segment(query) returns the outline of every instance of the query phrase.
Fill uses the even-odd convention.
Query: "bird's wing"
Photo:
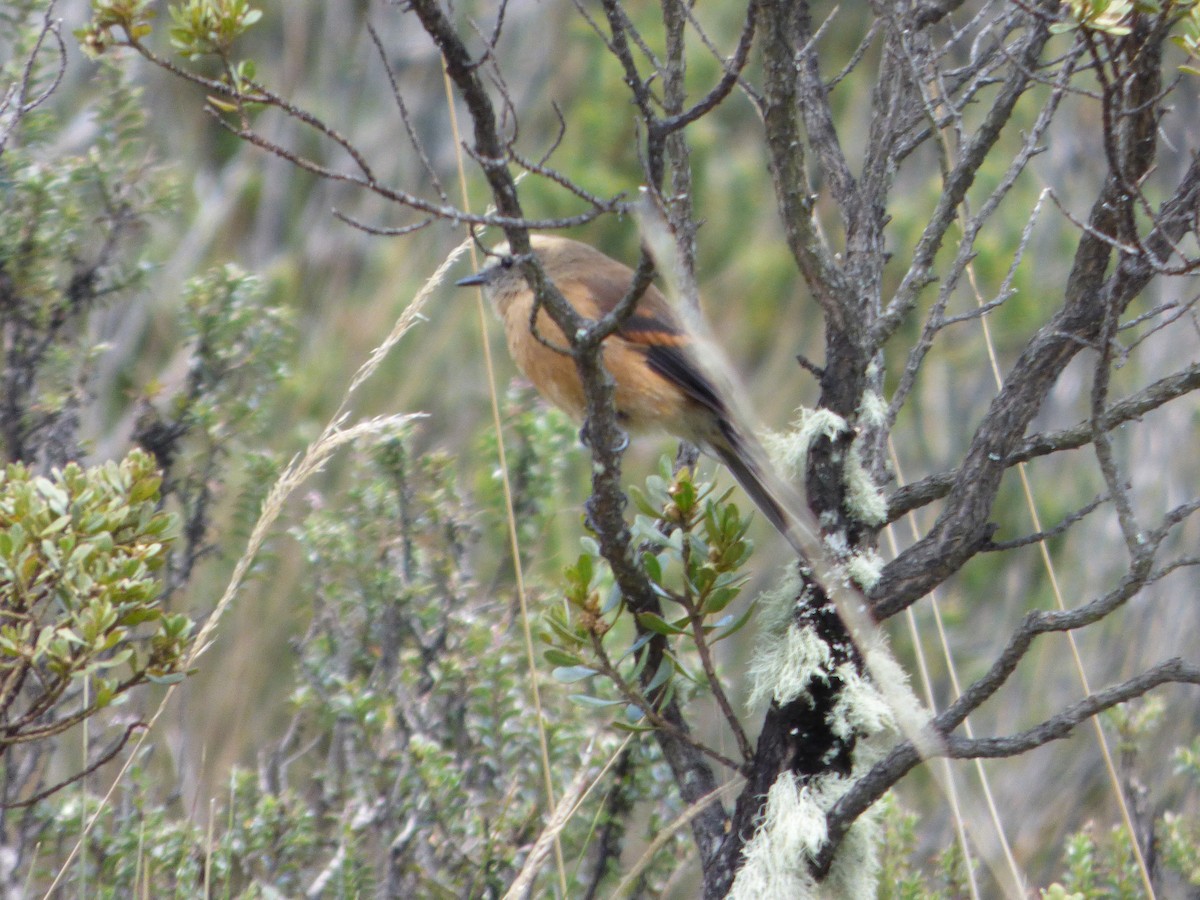
[[[633,314],[614,335],[643,353],[650,368],[679,387],[690,398],[723,418],[729,412],[716,387],[696,363],[693,356],[693,339],[664,295],[654,285],[650,285],[641,297]],[[612,261],[612,266],[596,266],[590,275],[580,280],[581,291],[567,291],[573,301],[588,297],[589,303],[575,302],[582,313],[592,318],[599,318],[611,312],[624,296],[632,283],[633,272],[624,265]]]

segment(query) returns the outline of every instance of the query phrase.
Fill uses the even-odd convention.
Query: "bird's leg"
[[[599,532],[595,519],[593,510],[594,500],[594,496],[589,496],[584,503],[584,523],[586,528],[591,532],[595,534]]]
[[[590,426],[590,421],[586,419],[579,432],[579,440],[583,446],[590,448],[592,445]],[[630,441],[628,433],[623,430],[619,430],[619,439],[613,451],[617,453],[622,453],[628,448]]]
[[[600,530],[596,522],[593,506],[596,498],[593,494],[584,501],[584,523],[586,528],[593,533],[598,534]],[[622,512],[628,507],[629,499],[627,495],[621,494],[619,497],[619,506]]]

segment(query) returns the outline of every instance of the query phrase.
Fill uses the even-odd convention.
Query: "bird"
[[[724,464],[759,509],[797,553],[805,579],[815,582],[833,603],[900,730],[911,740],[925,759],[945,754],[944,740],[928,726],[929,715],[903,678],[875,623],[865,593],[842,571],[841,562],[824,542],[817,520],[803,503],[801,494],[776,473],[764,448],[746,424],[714,358],[719,352],[710,341],[701,339],[659,289],[650,284],[638,300],[629,319],[603,342],[603,363],[615,382],[615,403],[618,420],[630,432],[660,428],[695,445]],[[456,285],[481,287],[503,320],[508,346],[516,365],[546,399],[579,421],[585,417],[586,397],[566,338],[544,309],[538,310],[534,334],[531,325],[534,297],[507,242],[493,247],[488,264]],[[530,244],[547,277],[578,313],[594,321],[613,310],[628,292],[635,278],[632,269],[584,243],[556,235],[530,235]]]
[[[603,342],[603,362],[615,385],[615,405],[618,422],[626,431],[636,433],[660,429],[691,443],[723,464],[767,519],[795,547],[794,503],[786,500],[788,489],[771,467],[766,451],[739,414],[728,389],[707,356],[715,352],[708,341],[701,340],[659,289],[650,284],[639,299],[630,317]],[[503,322],[508,348],[517,367],[545,399],[579,422],[585,418],[586,402],[583,386],[563,332],[543,308],[532,318],[534,297],[506,241],[493,248],[488,263],[476,273],[456,282],[458,286],[480,286]],[[613,310],[632,287],[634,270],[585,243],[557,235],[533,234],[529,240],[545,274],[579,314],[595,321]]]

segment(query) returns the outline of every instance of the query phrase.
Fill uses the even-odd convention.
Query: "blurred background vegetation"
[[[509,365],[498,328],[467,293],[444,285],[352,404],[355,418],[422,411],[425,418],[340,452],[296,494],[190,676],[180,684],[63,880],[82,896],[233,896],[366,896],[386,885],[408,896],[499,896],[520,863],[513,849],[538,834],[540,776],[519,639],[481,342],[494,351],[535,617],[562,597],[561,570],[578,556],[588,466],[571,425],[538,402]],[[65,296],[81,261],[103,256],[102,291],[66,330],[40,374],[37,405],[54,423],[69,417],[80,464],[98,466],[157,436],[174,461],[161,490],[179,529],[163,580],[163,609],[204,622],[224,590],[273,474],[315,437],[342,402],[349,380],[463,233],[442,222],[400,239],[370,235],[341,223],[331,211],[382,226],[403,224],[380,198],[314,178],[226,133],[205,113],[203,92],[124,53],[92,61],[69,34],[90,16],[83,0],[59,0],[67,57],[61,83],[44,105],[23,119],[0,160],[4,253],[13,254],[37,223],[43,297]],[[753,106],[733,100],[691,132],[704,312],[740,373],[762,425],[781,430],[818,392],[794,354],[820,361],[821,323],[783,244]],[[454,186],[457,152],[437,53],[396,3],[294,1],[269,5],[238,45],[263,80],[349,137],[397,185],[422,182],[366,25],[375,25],[435,169]],[[551,102],[571,112],[554,163],[601,196],[635,189],[641,176],[633,116],[618,68],[571,5],[516,2],[509,6],[504,69],[528,147],[548,147],[558,127]],[[1010,842],[1033,885],[1059,880],[1089,896],[1139,896],[1112,830],[1118,818],[1088,732],[987,767]],[[1197,708],[1194,692],[1176,685],[1106,721],[1120,744],[1122,775],[1142,793],[1142,816],[1174,815],[1180,884],[1199,875],[1194,851]],[[995,389],[977,322],[967,322],[927,365],[894,433],[901,466],[909,480],[951,467]],[[962,678],[988,664],[1024,610],[1053,605],[1037,548],[977,559],[950,582],[940,600]],[[1200,613],[1187,572],[1165,579],[1080,639],[1093,683],[1116,681],[1170,655],[1193,653]],[[1102,174],[1102,159],[1077,135],[1095,133],[1096,107],[1076,97],[981,245],[975,276],[994,293],[1040,192],[1051,184],[1066,208]],[[5,811],[6,896],[38,896],[62,869],[83,815],[95,810],[117,771],[113,762],[31,809]],[[953,833],[942,798],[918,772],[889,803],[884,896],[958,895],[954,862],[934,861]],[[1141,498],[1158,508],[1184,501],[1200,482],[1194,404],[1166,407],[1116,439]],[[1059,298],[1042,293],[1067,271],[1074,232],[1047,202],[1014,283],[1016,297],[991,317],[1002,368]],[[1058,637],[1046,639],[1003,694],[972,718],[977,734],[1009,733],[1053,713],[1080,693]],[[1069,603],[1096,595],[1125,564],[1114,522],[1091,518],[1050,544]],[[149,686],[39,759],[46,785],[77,771],[130,722],[150,718],[168,686]],[[1060,453],[1030,466],[1042,520],[1051,524],[1104,490],[1096,470]],[[899,276],[929,200],[939,189],[936,159],[918,152],[900,170],[889,237]],[[672,808],[666,777],[656,779],[652,745],[636,741],[615,758],[643,774],[624,790],[641,811],[625,857],[634,860]],[[1115,375],[1122,394],[1196,356],[1195,336],[1172,328],[1151,339]],[[6,84],[21,75],[46,4],[0,2],[0,56]],[[572,688],[547,678],[542,690],[555,754],[578,753],[595,714],[568,701]],[[1155,176],[1170,184],[1200,139],[1194,79],[1174,96],[1171,125],[1190,140],[1162,156]],[[1087,417],[1090,380],[1082,363],[1062,378],[1037,427],[1060,427]],[[676,871],[687,842],[668,845],[642,877],[643,896],[688,896],[695,883]],[[834,93],[847,148],[860,146],[869,85],[853,72]],[[759,520],[745,597],[771,584],[788,551]],[[610,216],[574,234],[629,262],[638,247],[634,223]],[[847,5],[823,40],[828,60],[849,59],[866,29],[866,13]],[[741,706],[755,623],[719,647],[732,698]],[[257,125],[273,139],[335,166],[345,161],[269,111]],[[996,851],[972,768],[956,769],[973,840]],[[1004,540],[1031,531],[1018,483],[1006,484],[994,515]],[[531,178],[521,190],[526,210],[548,217],[575,211],[554,186]],[[643,438],[627,454],[626,481],[640,485],[671,446]],[[564,837],[570,872],[605,825],[584,815]],[[713,35],[736,34],[741,4],[717,2],[697,11]],[[120,197],[130,218],[112,249],[104,247],[105,202]],[[688,76],[699,88],[719,74],[712,56],[698,51]],[[48,87],[57,69],[53,52],[36,59],[36,84]],[[948,699],[946,672],[929,652],[939,702]],[[614,731],[592,753],[603,761],[625,738]],[[917,607],[919,640],[935,645],[927,612]],[[895,372],[919,325],[896,340]],[[395,711],[396,696],[420,696],[424,708]],[[165,10],[150,41],[167,53]],[[892,635],[906,661],[914,650],[907,630]],[[464,757],[480,761],[467,783],[456,780]],[[467,183],[477,210],[487,199],[478,178]],[[583,863],[571,896],[583,896],[590,876]],[[1165,288],[1144,304],[1180,301]],[[714,712],[708,740],[725,742]],[[1195,547],[1195,521],[1177,539]]]

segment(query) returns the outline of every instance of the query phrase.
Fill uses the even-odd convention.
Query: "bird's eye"
[[[504,269],[510,269],[514,265],[515,259],[512,255],[507,255],[500,258],[499,265]]]

